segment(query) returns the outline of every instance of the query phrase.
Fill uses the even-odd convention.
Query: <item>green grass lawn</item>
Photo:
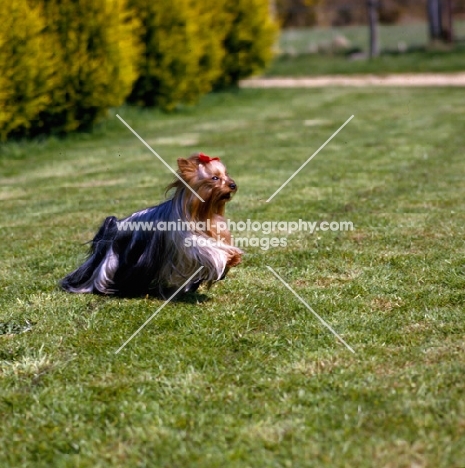
[[[389,26],[381,25],[379,29],[381,56],[371,60],[364,58],[352,59],[350,55],[338,54],[326,54],[308,53],[321,45],[328,44],[336,37],[343,36],[349,40],[351,49],[361,51],[366,53],[368,49],[368,26],[356,26],[332,28],[313,28],[284,30],[281,35],[279,43],[281,54],[277,56],[265,74],[267,76],[313,76],[318,75],[372,73],[380,74],[389,73],[430,72],[453,72],[465,70],[465,46],[463,42],[465,35],[465,22],[456,21],[455,26],[455,32],[457,39],[462,39],[452,48],[445,46],[441,48],[432,48],[428,46],[427,24],[421,23],[406,24]],[[400,53],[399,48],[407,48],[406,52]]]
[[[368,26],[347,26],[343,27],[337,27],[325,28],[321,27],[290,29],[283,30],[280,38],[279,45],[282,50],[287,50],[292,47],[296,53],[305,53],[319,44],[333,40],[336,36],[343,36],[347,38],[353,47],[367,51],[369,42],[369,33]],[[428,23],[418,22],[393,25],[379,25],[378,28],[380,48],[384,50],[396,50],[400,42],[412,48],[424,47],[428,42]],[[454,21],[454,33],[457,39],[465,39],[465,21]]]
[[[464,186],[465,106],[462,89],[344,89],[315,90],[247,90],[209,95],[197,106],[171,115],[125,108],[118,111],[174,168],[176,158],[197,150],[222,157],[240,189],[227,212],[231,220],[353,221],[354,232],[289,233],[286,248],[247,248],[243,263],[212,289],[169,304],[118,356],[114,352],[163,302],[154,298],[130,299],[67,294],[56,288],[57,281],[83,260],[87,242],[107,214],[121,217],[162,200],[165,187],[173,178],[160,162],[114,117],[90,135],[3,144],[0,150],[0,259],[0,410],[2,415],[0,466],[61,467],[137,466],[176,467],[464,467],[465,453],[465,334]],[[357,351],[353,355],[265,268],[269,264]],[[356,117],[268,204],[265,200],[353,113]]]

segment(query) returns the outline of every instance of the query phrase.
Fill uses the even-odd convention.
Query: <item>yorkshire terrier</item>
[[[167,187],[166,192],[174,188],[173,197],[156,206],[134,213],[128,217],[120,220],[113,216],[107,217],[92,241],[89,257],[79,268],[65,277],[60,284],[64,290],[74,293],[96,293],[131,297],[149,294],[165,298],[182,287],[181,293],[195,292],[203,281],[210,287],[212,283],[224,278],[230,268],[241,263],[242,251],[232,245],[231,236],[224,217],[225,205],[237,191],[237,185],[229,176],[225,167],[219,159],[197,153],[187,159],[181,158],[177,160],[179,177]],[[199,267],[203,268],[194,276]],[[193,275],[193,279],[185,283]]]

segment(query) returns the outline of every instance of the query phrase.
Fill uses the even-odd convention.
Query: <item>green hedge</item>
[[[210,91],[213,83],[221,75],[221,64],[224,54],[222,43],[225,33],[226,16],[220,0],[204,0],[200,2],[189,0],[159,0],[151,2],[144,0],[130,0],[130,6],[135,9],[143,24],[141,40],[145,48],[139,62],[139,77],[130,96],[130,102],[145,106],[158,106],[171,111],[178,103],[193,103],[202,95]]]
[[[51,37],[45,31],[45,20],[40,6],[30,6],[27,0],[15,0],[2,3],[0,11],[0,139],[4,141],[9,134],[25,134],[35,129],[43,129],[44,122],[39,118],[40,113],[52,105],[51,93],[58,83],[57,71],[58,67],[58,61],[54,53],[56,46]]]
[[[126,0],[36,0],[43,4],[47,27],[47,32],[53,36],[58,46],[55,52],[59,61],[59,82],[52,95],[52,105],[41,115],[47,125],[55,131],[68,132],[79,128],[88,126],[105,115],[109,107],[122,105],[130,92],[137,77],[137,61],[142,49],[138,39],[140,23],[127,9]]]
[[[208,92],[214,87],[223,87],[237,84],[239,80],[263,70],[272,58],[272,47],[277,38],[278,25],[270,15],[268,0],[203,0],[202,2],[189,0],[159,0],[155,3],[144,0],[130,0],[130,4],[142,19],[143,27],[141,41],[146,47],[139,65],[139,76],[129,100],[137,104],[147,106],[158,106],[170,110],[180,103],[193,103],[202,95]]]
[[[269,0],[15,0],[3,3],[0,13],[0,139],[4,140],[8,135],[35,134],[39,132],[64,133],[88,126],[104,117],[110,107],[120,106],[129,97],[130,102],[145,106],[156,106],[172,111],[178,104],[193,103],[215,86],[228,86],[262,69],[271,58],[272,46],[276,38],[277,26],[269,15]]]
[[[222,87],[236,85],[241,80],[262,71],[272,59],[272,48],[277,39],[278,25],[270,13],[270,0],[225,0],[225,8],[229,18],[228,30],[224,41],[225,55],[222,62],[222,72],[216,83],[216,87]]]

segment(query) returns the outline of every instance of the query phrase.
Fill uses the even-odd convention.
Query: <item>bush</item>
[[[0,138],[4,139],[11,133],[66,132],[89,126],[106,114],[108,108],[121,105],[129,94],[131,102],[147,106],[158,106],[169,111],[181,103],[193,103],[215,85],[226,86],[261,70],[271,58],[277,28],[270,15],[268,0],[160,0],[148,2],[144,0],[124,0],[16,0],[5,3],[0,11]]]
[[[222,1],[208,0],[197,2],[190,0],[161,0],[150,2],[143,0],[130,0],[130,5],[142,20],[143,26],[141,41],[146,47],[139,63],[139,77],[129,98],[131,102],[146,106],[159,106],[166,110],[171,110],[180,103],[194,103],[201,95],[210,91],[213,83],[221,74],[221,64],[224,54],[222,44],[225,34],[226,17],[222,7]]]
[[[139,76],[129,100],[137,104],[148,106],[159,106],[167,110],[171,110],[180,103],[193,103],[203,94],[208,92],[214,87],[222,87],[237,84],[239,80],[261,71],[272,58],[272,47],[276,39],[277,25],[271,18],[268,0],[205,0],[201,2],[190,0],[160,0],[156,2],[147,2],[143,0],[130,0],[130,6],[136,10],[143,23],[143,32],[140,40],[145,44],[145,52],[139,66]]]
[[[196,9],[197,21],[200,27],[199,32],[203,47],[202,54],[200,60],[200,68],[208,83],[207,93],[212,89],[215,82],[219,79],[223,72],[222,65],[226,52],[224,44],[231,20],[231,16],[226,10],[226,0],[205,0],[196,4]]]
[[[43,128],[43,122],[38,115],[51,104],[51,92],[57,85],[57,61],[54,55],[55,45],[51,37],[44,33],[45,23],[40,6],[30,6],[27,0],[17,0],[9,2],[4,2],[0,11],[0,138],[4,141],[9,134],[25,134]]]
[[[402,15],[402,11],[400,7],[395,5],[387,6],[382,3],[378,10],[379,17],[379,21],[381,24],[385,24],[389,25],[398,23]]]
[[[222,71],[220,79],[216,83],[217,87],[236,85],[240,80],[262,71],[272,59],[272,48],[277,38],[278,26],[271,16],[269,0],[225,0],[225,7],[230,19],[227,33],[224,42],[225,54],[222,64]]]
[[[34,0],[44,7],[44,12],[47,24],[47,30],[55,39],[57,46],[54,51],[60,64],[58,76],[59,81],[52,94],[52,105],[40,115],[46,125],[55,131],[67,132],[90,125],[106,114],[108,108],[121,105],[131,90],[137,75],[136,63],[142,48],[137,40],[140,24],[130,13],[124,0]]]
[[[311,27],[316,25],[318,20],[316,7],[320,0],[275,0],[276,11],[281,27],[286,28],[296,27],[300,28],[305,27]]]

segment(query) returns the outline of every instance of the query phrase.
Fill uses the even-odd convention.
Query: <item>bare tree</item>
[[[379,0],[367,0],[369,27],[370,36],[369,43],[369,54],[370,58],[372,58],[379,55],[378,30],[378,12]]]

